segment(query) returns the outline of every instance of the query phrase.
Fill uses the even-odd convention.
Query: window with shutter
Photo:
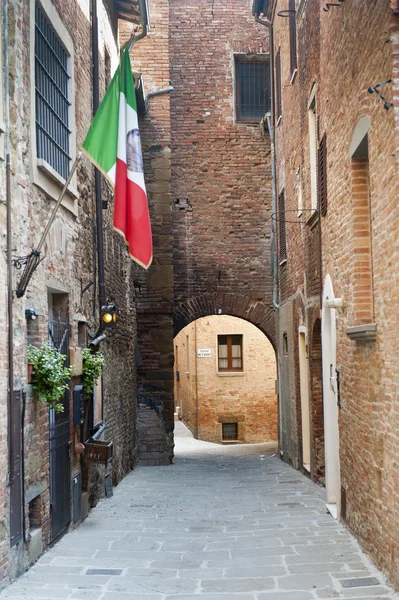
[[[314,96],[308,110],[309,143],[310,163],[311,205],[312,211],[316,211],[318,206],[318,183],[317,178],[318,148],[318,144],[316,104],[316,99]]]
[[[285,206],[285,194],[284,189],[279,196],[278,203],[278,213],[279,235],[279,258],[280,262],[281,262],[287,259],[286,229]]]
[[[327,138],[325,133],[319,145],[318,162],[318,173],[319,177],[318,186],[319,206],[322,216],[325,216],[327,212]]]
[[[289,25],[290,47],[290,59],[291,79],[297,69],[297,44],[296,21],[296,11],[295,0],[289,0]]]
[[[276,91],[276,121],[282,116],[282,101],[281,78],[281,54],[280,47],[276,54],[275,63],[276,75],[275,73]]]

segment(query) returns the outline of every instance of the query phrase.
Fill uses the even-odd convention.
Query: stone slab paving
[[[25,575],[2,591],[0,599],[64,600],[195,600],[200,596],[207,600],[303,600],[339,599],[354,600],[399,600],[382,575],[373,567],[350,534],[327,514],[323,499],[325,491],[279,460],[268,445],[244,446],[221,446],[194,440],[179,422],[177,428],[175,465],[168,467],[137,468],[115,489],[113,498],[101,501],[80,528],[68,534],[39,560]]]

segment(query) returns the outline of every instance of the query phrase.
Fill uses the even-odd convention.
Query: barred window
[[[44,160],[60,175],[65,179],[68,177],[71,159],[70,152],[70,105],[70,75],[69,56],[59,38],[40,5],[36,3],[35,12],[35,87],[36,109],[36,146],[37,158]]]
[[[236,120],[240,122],[258,122],[266,113],[270,111],[271,101],[270,68],[269,57],[259,55],[250,59],[243,55],[235,55],[235,90]]]

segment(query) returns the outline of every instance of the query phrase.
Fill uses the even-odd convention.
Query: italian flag
[[[122,234],[128,247],[131,258],[147,270],[152,261],[152,236],[144,177],[142,156],[134,83],[128,50],[124,49],[120,64],[97,111],[83,145],[83,150],[96,167],[102,172],[114,188],[114,211],[113,226],[115,230]]]

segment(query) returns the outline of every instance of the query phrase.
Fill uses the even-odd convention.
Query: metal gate
[[[64,411],[57,414],[54,409],[50,409],[50,492],[51,514],[51,539],[54,540],[66,530],[71,520],[70,483],[70,459],[69,455],[70,439],[69,404],[69,389],[64,396]],[[69,342],[68,338],[69,324],[60,320],[49,321],[49,337],[50,343],[65,355],[65,363],[68,367],[68,352]]]

